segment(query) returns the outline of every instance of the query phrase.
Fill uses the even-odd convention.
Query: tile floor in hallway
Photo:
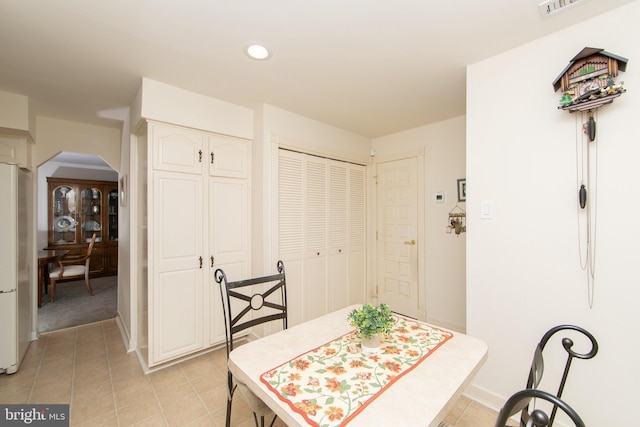
[[[224,426],[226,405],[226,358],[224,349],[209,353],[148,375],[144,374],[134,353],[126,353],[115,319],[43,334],[38,340],[31,343],[18,372],[11,375],[0,374],[0,403],[70,404],[70,426]],[[455,427],[493,427],[496,417],[496,413],[468,399],[462,397],[444,420]],[[234,400],[231,425],[241,427],[254,426],[252,414],[238,395]],[[274,426],[284,427],[279,419]]]

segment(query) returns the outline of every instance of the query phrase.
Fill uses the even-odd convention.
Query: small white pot
[[[380,346],[382,339],[382,334],[377,334],[368,339],[369,338],[362,337],[361,340],[362,351],[369,354],[376,353],[380,351]]]

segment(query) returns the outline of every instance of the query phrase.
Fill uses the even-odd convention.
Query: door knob
[[[410,241],[406,241],[405,240],[404,245],[416,245],[416,240],[412,240]]]

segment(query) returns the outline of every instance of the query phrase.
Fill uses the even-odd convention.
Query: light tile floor
[[[215,351],[148,375],[144,374],[134,353],[126,353],[115,319],[43,334],[38,340],[31,343],[18,372],[12,375],[0,374],[0,403],[70,404],[70,425],[76,426],[224,426],[226,406],[226,358],[224,350]],[[496,413],[464,397],[458,401],[444,421],[455,427],[493,427],[496,417]],[[252,413],[239,397],[233,403],[232,426],[249,427],[254,426]],[[278,419],[274,426],[283,427],[283,422]]]

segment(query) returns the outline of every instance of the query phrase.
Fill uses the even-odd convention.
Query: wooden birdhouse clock
[[[572,112],[594,110],[603,105],[611,102],[625,92],[622,84],[616,84],[614,79],[618,76],[618,72],[626,70],[627,59],[610,53],[600,49],[586,47],[572,59],[569,64],[555,80],[553,84],[555,91],[562,90],[562,96],[559,108]]]
[[[597,194],[597,147],[589,143],[596,141],[596,117],[598,108],[610,103],[627,91],[623,87],[623,83],[616,83],[615,79],[620,71],[625,71],[627,59],[597,48],[586,47],[571,60],[569,64],[553,82],[554,91],[562,90],[559,108],[576,114],[576,176],[578,188],[578,202],[580,207],[578,218],[579,238],[579,252],[581,268],[587,272],[588,297],[589,307],[593,306],[595,275],[596,214]]]

